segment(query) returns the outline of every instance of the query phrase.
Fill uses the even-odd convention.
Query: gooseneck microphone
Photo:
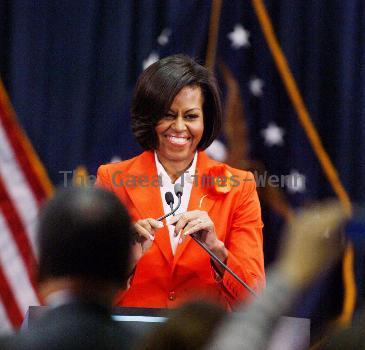
[[[176,194],[178,198],[178,202],[177,206],[173,209],[174,198],[172,193],[171,192],[167,192],[165,195],[165,200],[169,206],[170,206],[171,210],[170,212],[156,219],[157,221],[161,221],[166,218],[174,214],[179,208],[181,204],[181,197],[183,192],[183,188],[181,184],[175,184],[174,188],[175,194]]]
[[[178,198],[182,196],[183,192],[183,187],[180,183],[176,183],[174,186],[174,191],[176,195]]]
[[[170,206],[171,211],[173,211],[174,197],[172,193],[170,192],[166,192],[165,195],[165,199],[166,203]]]
[[[198,238],[198,233],[194,233],[190,235],[194,241],[208,253],[213,260],[217,263],[226,271],[233,277],[251,294],[256,297],[257,296],[253,289],[249,286],[233,271],[213,253],[205,243]],[[161,220],[166,217],[173,214],[180,207],[181,203],[181,199],[183,191],[183,187],[179,184],[175,184],[174,189],[175,193],[178,198],[178,204],[176,208],[171,211],[171,213],[166,214]],[[172,196],[171,191],[165,194],[165,199],[167,198],[167,194],[170,193]],[[165,201],[170,205],[169,202]],[[170,199],[170,194],[169,197]]]

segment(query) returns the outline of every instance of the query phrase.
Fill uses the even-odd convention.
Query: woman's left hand
[[[206,211],[194,210],[196,211],[189,211],[178,215],[174,217],[170,220],[169,224],[175,224],[175,236],[180,234],[182,239],[184,239],[189,235],[195,233],[199,233],[199,239],[207,245],[209,249],[219,257],[223,261],[227,259],[228,253],[225,247],[223,242],[218,239],[217,236],[214,223],[211,219]]]

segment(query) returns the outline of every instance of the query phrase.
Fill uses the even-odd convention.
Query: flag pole
[[[219,23],[221,11],[222,4],[222,0],[212,0],[211,10],[209,27],[208,36],[208,41],[206,53],[206,59],[205,64],[208,69],[213,70],[215,63],[217,45],[219,32]]]

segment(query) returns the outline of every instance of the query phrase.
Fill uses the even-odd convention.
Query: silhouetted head
[[[41,283],[47,280],[61,278],[75,278],[79,280],[90,282],[112,283],[116,285],[122,286],[126,279],[129,267],[132,226],[127,211],[115,195],[102,189],[92,188],[69,188],[58,192],[46,205],[41,213],[38,230],[39,262],[38,278]]]

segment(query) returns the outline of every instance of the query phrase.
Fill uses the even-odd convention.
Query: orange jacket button
[[[170,291],[172,292],[169,292],[168,298],[171,302],[172,301],[176,299],[176,293],[174,291]]]

